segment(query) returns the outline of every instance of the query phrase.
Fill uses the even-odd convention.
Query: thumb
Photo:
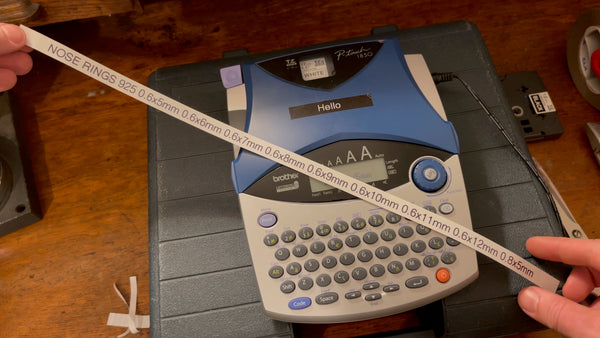
[[[600,331],[600,312],[574,302],[566,298],[537,287],[527,287],[520,292],[518,296],[518,302],[523,311],[531,317],[541,323],[565,335],[572,337],[596,337]]]
[[[0,55],[7,54],[19,50],[25,46],[26,38],[25,33],[16,25],[0,23]]]

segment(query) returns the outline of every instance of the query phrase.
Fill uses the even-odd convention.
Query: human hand
[[[553,237],[531,237],[526,244],[528,251],[534,256],[551,261],[562,262],[574,266],[572,271],[562,289],[564,297],[535,286],[525,288],[519,293],[518,302],[523,311],[537,321],[569,337],[597,337],[600,333],[600,298],[595,300],[589,307],[580,304],[590,293],[595,287],[600,286],[600,240],[563,238]]]
[[[15,86],[18,75],[23,75],[29,72],[32,67],[32,59],[28,53],[33,50],[25,45],[26,36],[24,32],[17,26],[10,24],[0,23],[0,92],[8,90]]]

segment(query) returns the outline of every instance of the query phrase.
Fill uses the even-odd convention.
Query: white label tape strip
[[[125,332],[118,336],[118,338],[122,338],[130,333],[135,334],[139,332],[137,328],[149,328],[150,324],[149,315],[139,316],[141,315],[136,315],[137,295],[137,276],[130,276],[129,280],[130,282],[130,298],[129,305],[115,284],[113,286],[116,292],[123,302],[128,306],[129,310],[128,314],[114,313],[110,313],[107,321],[107,325],[111,326],[126,327],[127,329]]]
[[[128,78],[37,32],[21,25],[27,36],[27,45],[129,96],[197,128],[232,144],[246,149],[355,196],[372,204],[393,212],[419,223],[460,242],[496,261],[541,287],[554,292],[560,283],[557,279],[517,255],[494,242],[453,221],[358,180],[344,174],[237,129],[217,120]]]

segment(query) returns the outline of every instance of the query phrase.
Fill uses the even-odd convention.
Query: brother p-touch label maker
[[[396,37],[329,46],[228,68],[221,71],[223,82],[227,88],[230,123],[247,132],[436,212],[444,215],[467,227],[472,228],[466,192],[458,156],[459,148],[456,132],[446,116],[427,66],[421,55],[404,55]],[[478,274],[475,251],[410,220],[381,209],[321,182],[245,150],[236,149],[236,157],[232,164],[232,178],[238,194],[255,272],[266,313],[273,318],[289,322],[324,323],[362,320],[403,312],[437,300],[459,290],[475,279]]]

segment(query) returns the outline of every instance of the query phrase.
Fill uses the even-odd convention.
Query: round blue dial
[[[412,178],[416,186],[421,190],[427,192],[434,192],[440,190],[445,185],[447,178],[447,174],[445,168],[438,160],[427,158],[420,161],[413,167]]]

